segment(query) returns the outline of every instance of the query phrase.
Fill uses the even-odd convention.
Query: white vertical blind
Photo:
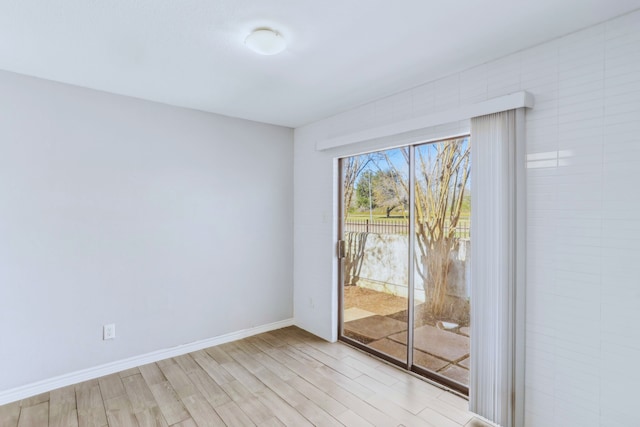
[[[523,248],[524,212],[523,206],[524,188],[524,167],[522,131],[518,127],[523,125],[524,110],[519,109],[477,117],[471,119],[472,169],[471,183],[473,204],[472,227],[473,234],[471,275],[472,281],[470,399],[470,410],[499,425],[506,427],[518,427],[522,425],[523,386],[522,382],[524,365],[521,359],[524,336],[523,318],[524,266]]]

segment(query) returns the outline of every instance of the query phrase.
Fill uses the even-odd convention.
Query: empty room
[[[636,404],[640,353],[640,196],[634,176],[640,168],[640,0],[439,1],[147,0],[0,0],[0,427],[402,426],[407,427],[627,427],[640,425]]]

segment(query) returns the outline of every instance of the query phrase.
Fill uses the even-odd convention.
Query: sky
[[[389,166],[388,162],[402,175],[403,179],[407,179],[409,175],[409,169],[408,160],[403,152],[407,153],[408,147],[402,147],[366,154],[360,156],[365,162],[367,158],[371,157],[372,161],[365,167],[361,173],[365,171],[371,171],[374,173],[380,170],[388,170]],[[435,152],[436,143],[421,144],[416,146],[416,151],[420,151],[424,156],[430,151]],[[463,138],[463,147],[470,143],[469,142],[468,137]]]

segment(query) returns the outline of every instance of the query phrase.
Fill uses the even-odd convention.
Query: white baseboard
[[[294,325],[294,319],[291,318],[276,322],[230,333],[219,336],[145,354],[78,371],[22,386],[12,389],[0,391],[0,405],[6,404],[70,385],[97,378],[139,366],[178,356],[206,348],[241,339],[258,334]]]

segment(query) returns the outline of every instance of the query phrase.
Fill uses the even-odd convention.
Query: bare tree
[[[461,215],[470,173],[470,145],[467,139],[452,139],[416,148],[415,218],[417,251],[416,256],[417,264],[423,266],[417,270],[423,280],[427,298],[429,311],[437,318],[447,314],[447,289],[450,264],[450,253],[458,247],[459,239],[456,235],[456,229]],[[397,189],[397,195],[408,194],[409,190],[407,179],[402,179],[397,182],[403,187]],[[409,148],[403,148],[402,153],[408,165],[409,162]],[[387,164],[391,170],[396,168],[387,156]]]
[[[375,176],[375,185],[373,188],[373,194],[376,205],[385,209],[386,217],[389,218],[392,211],[399,207],[406,207],[407,201],[406,192],[400,190],[402,187],[402,177],[393,169],[391,169],[378,171]]]
[[[356,182],[361,173],[362,173],[371,160],[371,155],[362,155],[360,156],[355,156],[346,158],[342,160],[343,176],[343,195],[345,214],[352,205]]]
[[[358,281],[364,257],[364,250],[368,233],[354,232],[347,232],[344,237],[346,243],[345,266],[345,285],[356,285]],[[349,157],[342,160],[343,180],[343,196],[344,210],[343,215],[346,216],[353,203],[353,197],[355,190],[356,182],[369,163],[371,162],[372,156],[367,154],[367,155]]]
[[[378,169],[375,173],[370,169],[363,172],[360,176],[356,185],[356,197],[355,206],[361,209],[369,208],[376,209],[383,208],[388,219],[392,211],[399,207],[406,207],[407,203],[407,198],[402,191],[402,178],[393,167],[386,169],[380,168],[380,165],[375,165]]]
[[[447,288],[447,281],[450,265],[450,253],[458,247],[459,239],[456,235],[456,230],[460,217],[470,172],[470,144],[464,140],[447,140],[416,150],[416,184],[415,188],[416,212],[416,240],[424,267],[420,273],[424,281],[431,313],[437,317],[446,314]]]

